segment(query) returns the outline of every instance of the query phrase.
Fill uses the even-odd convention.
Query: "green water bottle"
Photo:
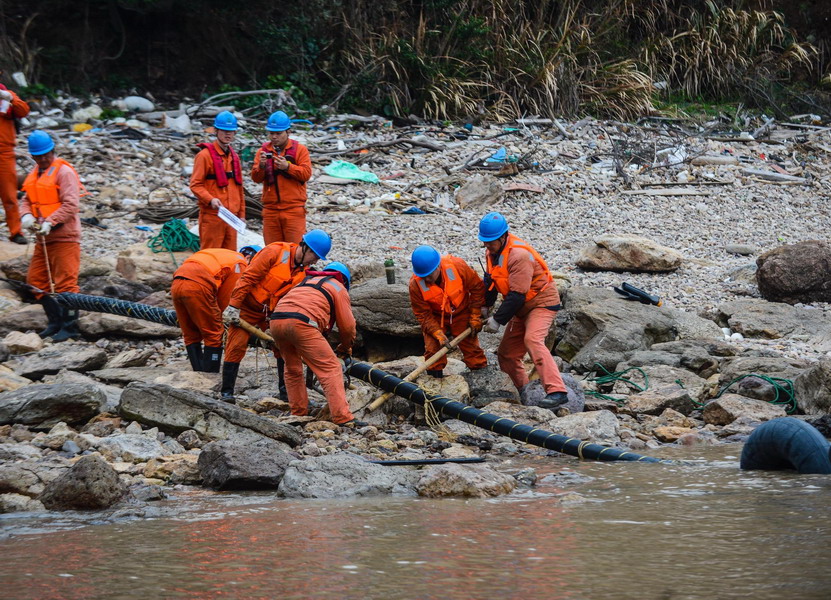
[[[384,263],[387,282],[389,284],[395,284],[395,267],[394,262],[392,258],[387,258]]]

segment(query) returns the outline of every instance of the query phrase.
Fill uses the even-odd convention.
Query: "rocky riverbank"
[[[409,252],[423,242],[475,262],[482,252],[474,232],[482,213],[495,209],[505,212],[513,231],[536,246],[555,271],[565,303],[549,340],[567,376],[571,402],[556,414],[533,405],[541,390],[535,382],[520,396],[494,364],[498,336],[480,335],[492,365],[474,374],[452,358],[444,379],[419,378],[422,387],[522,423],[567,436],[646,453],[664,444],[717,444],[743,441],[759,422],[787,414],[792,390],[797,414],[827,427],[831,389],[831,252],[827,240],[831,175],[829,129],[803,121],[782,125],[747,122],[745,135],[722,133],[723,123],[695,124],[656,119],[630,124],[584,120],[574,123],[530,122],[457,128],[419,124],[397,129],[381,118],[336,115],[314,128],[294,133],[311,148],[316,175],[309,185],[309,224],[333,233],[333,258],[349,264],[355,276],[352,296],[360,331],[356,355],[400,377],[419,365],[420,332],[408,308],[406,285]],[[351,407],[369,425],[356,431],[339,428],[319,416],[296,419],[278,397],[273,358],[263,349],[249,352],[242,366],[237,407],[216,401],[217,376],[190,372],[177,329],[112,315],[85,313],[80,320],[84,341],[54,344],[33,334],[46,323],[40,306],[25,304],[5,282],[0,293],[0,469],[0,512],[54,509],[96,509],[126,501],[144,502],[163,497],[172,486],[201,485],[215,489],[277,489],[287,497],[335,497],[366,494],[497,495],[533,481],[533,474],[507,472],[499,466],[506,457],[549,452],[452,420],[430,428],[421,410],[397,398],[372,413],[362,410],[380,391],[353,378],[348,394]],[[55,131],[59,154],[76,166],[90,194],[84,201],[84,232],[81,291],[170,308],[169,278],[188,253],[151,253],[145,242],[173,212],[193,210],[186,184],[195,145],[211,118],[161,116],[157,110],[128,122],[96,122],[84,132]],[[0,268],[9,279],[22,279],[31,249],[0,242]],[[390,468],[368,461],[475,458],[488,457],[488,464]],[[323,173],[337,159],[348,160],[379,176],[378,183],[359,182]],[[628,301],[611,290],[624,280],[663,298],[661,307]],[[263,137],[252,122],[239,140],[240,148],[256,147]],[[383,259],[392,257],[398,266],[396,285],[383,280]],[[310,390],[315,405],[324,406],[323,397]],[[252,201],[257,187],[246,182]]]

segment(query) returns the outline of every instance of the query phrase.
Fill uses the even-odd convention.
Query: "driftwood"
[[[704,190],[689,188],[677,188],[675,189],[660,189],[638,190],[624,190],[620,192],[623,195],[635,195],[658,196],[705,196],[710,195],[710,192]]]
[[[389,147],[401,144],[406,144],[426,148],[433,151],[445,150],[444,145],[437,143],[409,138],[397,138],[393,140],[376,142],[360,146],[349,148],[343,150],[327,151],[326,152],[314,150],[315,153],[328,156],[332,156],[346,154],[360,151],[365,149]]]
[[[756,177],[764,180],[776,182],[799,183],[808,183],[808,179],[785,174],[778,173],[765,170],[748,168],[741,169],[742,174],[753,177]]]
[[[691,160],[691,164],[695,166],[708,165],[735,165],[739,163],[739,159],[734,156],[726,155],[709,156],[706,155],[702,156],[697,156]]]

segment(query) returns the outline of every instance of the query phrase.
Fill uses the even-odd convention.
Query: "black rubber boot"
[[[568,401],[568,396],[567,392],[553,392],[546,395],[547,396],[539,401],[539,406],[546,409],[553,410],[567,403]]]
[[[284,373],[285,363],[282,358],[278,358],[277,361],[278,378],[279,394],[279,399],[284,401],[288,401],[288,396],[284,378]]]
[[[443,378],[444,376],[443,371],[444,370],[441,369],[437,370],[427,370],[426,373],[430,376],[431,376],[435,378]]]
[[[221,400],[234,404],[235,404],[234,391],[240,365],[240,363],[223,362],[222,367]]]
[[[63,320],[63,308],[52,296],[43,296],[39,301],[42,305],[48,320],[47,327],[37,334],[42,338],[47,338],[59,332],[61,328]]]
[[[186,346],[187,355],[193,371],[203,371],[202,363],[203,359],[202,343],[194,343]]]
[[[61,327],[59,331],[51,337],[53,342],[62,342],[71,339],[79,339],[81,336],[78,325],[78,320],[79,314],[77,309],[63,307],[63,317]]]
[[[220,371],[220,367],[223,347],[214,347],[204,346],[204,353],[202,359],[202,366],[201,370],[204,372],[213,373],[217,373]]]

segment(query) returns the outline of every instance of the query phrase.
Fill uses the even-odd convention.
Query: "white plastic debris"
[[[154,103],[147,99],[139,96],[129,96],[122,99],[127,111],[150,112],[155,109]]]

